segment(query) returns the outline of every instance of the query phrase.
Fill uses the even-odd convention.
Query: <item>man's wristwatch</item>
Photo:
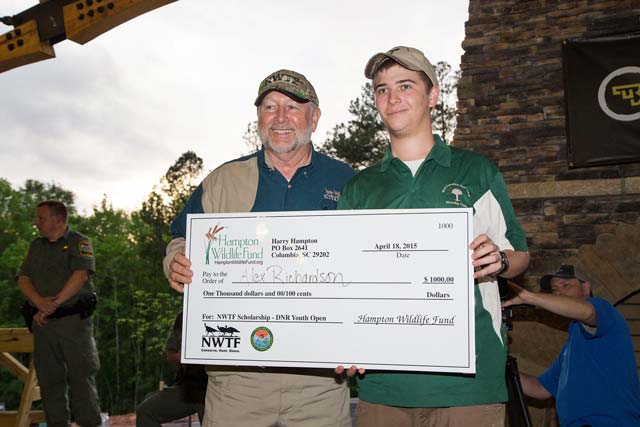
[[[501,264],[501,269],[497,272],[494,275],[499,276],[506,272],[509,268],[509,261],[507,256],[504,251],[499,251],[500,258]]]

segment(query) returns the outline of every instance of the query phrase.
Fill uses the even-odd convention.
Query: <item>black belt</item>
[[[46,317],[49,319],[53,319],[65,317],[72,315],[79,314],[82,319],[87,318],[93,314],[97,305],[97,297],[95,293],[84,295],[78,298],[78,300],[71,305],[58,307],[54,312]],[[33,306],[26,300],[22,307],[22,313],[28,328],[30,331],[33,318],[38,311],[36,307]]]

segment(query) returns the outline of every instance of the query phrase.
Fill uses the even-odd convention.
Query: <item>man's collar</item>
[[[450,167],[451,163],[451,148],[443,142],[439,135],[434,134],[434,145],[427,156],[426,160],[433,160],[440,165],[444,167]],[[389,143],[383,159],[381,162],[381,172],[385,172],[389,167],[393,159],[395,158],[392,153],[390,144]]]
[[[275,168],[272,163],[263,145],[258,153],[258,159],[260,165],[269,169],[273,169]],[[308,163],[299,167],[298,169],[305,167],[310,167],[313,165],[316,158],[318,154],[314,148],[313,143],[309,141],[309,145],[311,146],[311,154]]]
[[[441,139],[439,135],[434,134],[435,145],[430,152],[427,159],[433,159],[435,162],[444,167],[450,167],[451,163],[451,148]]]

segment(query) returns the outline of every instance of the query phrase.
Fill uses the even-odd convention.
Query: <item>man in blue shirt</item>
[[[591,427],[640,426],[640,388],[634,351],[629,329],[622,315],[607,301],[591,296],[591,284],[581,275],[577,274],[573,265],[562,265],[556,273],[542,277],[540,284],[542,289],[548,293],[531,293],[513,284],[514,297],[503,303],[505,307],[516,304],[528,304],[545,309],[573,320],[569,327],[569,337],[556,360],[543,374],[537,377],[520,373],[524,394],[537,399],[554,397],[561,427]]]
[[[315,151],[311,143],[311,134],[315,131],[320,115],[318,98],[312,84],[301,74],[288,70],[279,70],[266,77],[260,85],[255,103],[258,116],[258,134],[263,146],[259,152],[226,163],[209,174],[193,193],[185,207],[171,225],[173,240],[169,243],[164,261],[164,270],[171,286],[181,293],[192,278],[191,262],[184,256],[187,213],[204,213],[290,211],[335,209],[342,187],[355,174],[350,166]],[[204,426],[260,427],[274,425],[309,427],[321,426],[350,427],[349,402],[349,391],[345,382],[337,383],[331,369],[302,369],[235,367],[208,367],[209,379],[205,404]]]

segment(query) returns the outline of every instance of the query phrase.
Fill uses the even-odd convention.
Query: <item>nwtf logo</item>
[[[217,349],[220,351],[232,351],[238,347],[241,341],[241,338],[234,334],[238,334],[241,332],[237,329],[226,325],[214,327],[210,326],[204,323],[205,333],[202,337],[201,348],[212,348]]]

